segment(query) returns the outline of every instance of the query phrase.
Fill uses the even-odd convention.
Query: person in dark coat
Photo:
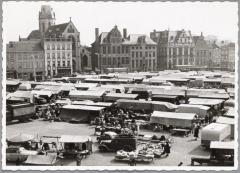
[[[163,148],[163,153],[162,151],[161,156],[165,154],[166,154],[166,156],[167,158],[170,153],[170,147],[169,142],[166,142],[166,143]]]
[[[197,140],[199,136],[200,125],[198,123],[196,127],[195,126],[194,134],[195,140]]]

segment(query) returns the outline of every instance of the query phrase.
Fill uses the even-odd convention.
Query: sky
[[[56,17],[56,24],[68,22],[70,18],[80,33],[80,40],[82,45],[89,45],[95,40],[95,28],[98,27],[100,32],[109,32],[116,24],[121,32],[123,28],[127,28],[127,34],[145,34],[149,35],[154,29],[159,30],[164,30],[168,29],[173,30],[179,30],[183,29],[191,31],[193,35],[199,35],[203,31],[204,36],[211,35],[215,35],[221,40],[230,40],[237,43],[238,35],[238,15],[237,2],[44,2],[38,1],[40,2],[3,2],[3,45],[10,41],[18,41],[19,35],[22,37],[27,37],[32,30],[38,29],[38,14],[41,8],[41,5],[50,5],[54,10]]]

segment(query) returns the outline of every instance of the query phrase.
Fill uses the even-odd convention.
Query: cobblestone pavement
[[[93,141],[96,142],[96,136],[94,136],[94,127],[86,124],[72,124],[64,122],[52,122],[37,120],[33,120],[35,121],[24,123],[18,123],[7,125],[6,130],[6,137],[9,138],[13,137],[20,133],[24,133],[36,135],[40,135],[59,136],[63,134],[74,135],[89,135],[92,137]],[[182,161],[184,166],[190,165],[191,161],[191,157],[196,156],[208,156],[210,153],[200,146],[200,139],[196,141],[194,140],[192,134],[188,137],[182,137],[174,136],[174,143],[171,149],[171,153],[168,157],[156,158],[153,162],[149,163],[138,163],[137,166],[177,166]],[[118,162],[114,160],[115,153],[100,153],[98,150],[98,144],[94,142],[93,148],[93,153],[86,158],[82,160],[82,164],[80,165],[87,166],[127,166],[126,162]],[[63,163],[64,166],[76,166],[76,161],[73,159],[68,159],[64,158]],[[143,134],[155,134],[159,135],[164,134],[159,132],[155,133],[149,131],[141,130],[140,133]]]

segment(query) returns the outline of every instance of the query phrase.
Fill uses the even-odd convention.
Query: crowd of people
[[[38,106],[36,108],[36,118],[43,118],[43,119],[48,121],[50,122],[55,121],[59,121],[61,120],[59,114],[60,116],[60,111],[61,107],[60,104],[56,104],[52,103],[53,104],[48,104],[45,108]]]

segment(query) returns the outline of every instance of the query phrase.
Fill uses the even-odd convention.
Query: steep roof
[[[45,33],[45,37],[57,37],[61,36],[61,35],[64,31],[68,25],[70,23],[61,23],[63,24],[54,25],[50,26],[46,32]]]
[[[31,40],[34,39],[41,39],[42,38],[41,33],[39,30],[35,30],[31,31],[32,32],[28,35],[27,39]]]
[[[28,40],[28,41],[11,42],[8,45],[7,43],[7,47],[8,51],[12,51],[21,52],[23,51],[26,52],[30,51],[28,52],[35,51],[43,51],[43,49],[41,45],[41,41],[40,40],[38,41],[33,41]]]
[[[128,38],[123,42],[123,44],[128,45],[133,45],[143,43],[147,44],[156,45],[156,44],[149,36],[142,34],[130,34]]]

